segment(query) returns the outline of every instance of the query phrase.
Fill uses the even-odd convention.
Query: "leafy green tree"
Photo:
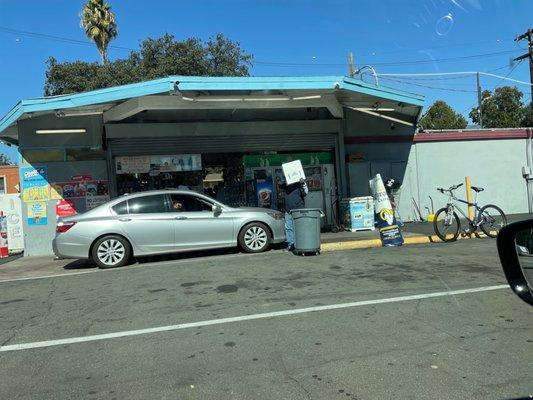
[[[13,165],[13,163],[10,159],[6,154],[0,153],[0,165],[4,166],[5,165]]]
[[[524,109],[524,119],[522,125],[524,127],[533,127],[533,102],[530,102],[530,104],[525,106]]]
[[[153,79],[173,75],[197,75],[201,76],[210,75],[208,67],[206,50],[203,43],[198,39],[194,38],[190,38],[183,41],[176,41],[173,35],[165,34],[164,36],[154,39],[148,38],[143,41],[138,55],[139,59],[139,71],[143,79]]]
[[[248,66],[250,66],[253,60],[253,56],[244,52],[239,43],[234,42],[228,39],[223,34],[218,34],[208,41],[205,48],[206,49],[209,74],[213,76],[225,76],[229,75],[236,76],[245,76],[249,75]]]
[[[115,14],[111,9],[111,6],[103,0],[87,0],[87,2],[80,13],[80,25],[85,31],[86,35],[90,40],[94,41],[100,54],[102,64],[105,64],[108,60],[107,55],[107,51],[110,41],[117,37],[118,33]]]
[[[166,34],[159,38],[147,38],[141,44],[139,51],[132,51],[127,58],[119,59],[102,64],[81,61],[67,62],[61,63],[51,56],[47,62],[46,79],[44,89],[45,96],[59,95],[86,91],[165,77],[171,75],[198,76],[248,76],[252,64],[253,56],[242,49],[239,43],[231,40],[220,34],[210,39],[205,43],[195,38],[190,38],[183,41],[177,41],[173,35]]]
[[[135,56],[124,60],[119,60],[101,65],[95,62],[87,62],[79,61],[59,63],[55,58],[50,57],[47,62],[47,69],[45,73],[45,78],[44,95],[47,96],[75,93],[120,85],[141,81],[138,60]]]
[[[523,94],[516,87],[504,86],[495,89],[493,93],[487,90],[483,91],[482,98],[481,113],[483,128],[514,128],[519,127],[524,123],[525,111],[522,101]],[[474,123],[480,123],[479,107],[474,107],[469,114]]]
[[[433,130],[452,129],[463,129],[467,127],[467,121],[462,115],[457,113],[443,100],[437,100],[431,106],[420,121],[422,128],[426,130],[435,129]]]

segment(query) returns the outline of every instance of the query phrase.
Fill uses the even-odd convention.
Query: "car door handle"
[[[177,220],[184,220],[189,219],[185,216],[178,216],[174,218]]]
[[[131,218],[119,218],[119,221],[123,222],[127,222],[131,221]]]

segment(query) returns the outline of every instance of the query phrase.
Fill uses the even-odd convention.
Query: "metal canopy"
[[[340,76],[298,77],[201,77],[171,76],[166,78],[76,94],[26,100],[20,102],[0,120],[0,137],[7,141],[15,142],[18,135],[17,122],[22,119],[44,114],[54,113],[59,117],[68,117],[92,114],[103,114],[104,122],[118,122],[144,111],[159,110],[245,109],[249,110],[260,109],[326,108],[333,118],[342,118],[345,107],[379,117],[390,114],[409,124],[413,123],[419,113],[425,98],[418,95],[364,82],[357,79]]]

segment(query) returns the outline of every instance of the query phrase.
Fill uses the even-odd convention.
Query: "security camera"
[[[396,129],[395,128],[395,124],[393,123],[391,123],[390,128],[392,130]]]

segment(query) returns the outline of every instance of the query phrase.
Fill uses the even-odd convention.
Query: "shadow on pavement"
[[[21,254],[8,255],[10,256],[4,258],[0,258],[0,265],[2,265],[18,259],[22,257],[23,255],[23,253],[19,253]]]
[[[84,259],[82,260],[76,260],[71,262],[62,267],[66,270],[90,269],[92,269],[97,268],[95,264],[94,264],[89,260]]]
[[[140,265],[148,263],[153,263],[171,261],[175,261],[191,259],[192,260],[205,257],[219,256],[237,254],[247,254],[236,248],[225,248],[221,249],[207,250],[198,251],[175,253],[160,255],[136,257],[131,260],[127,265]],[[66,270],[78,270],[99,268],[90,260],[76,260],[66,264],[63,268]],[[267,251],[279,250],[287,246],[283,244],[275,244]]]

